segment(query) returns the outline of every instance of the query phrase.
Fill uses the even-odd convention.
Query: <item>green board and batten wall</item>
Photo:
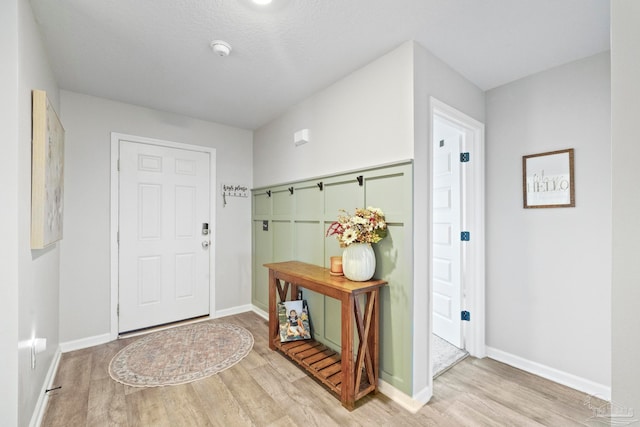
[[[374,206],[383,209],[388,225],[388,236],[380,242],[373,245],[377,262],[375,277],[388,281],[388,286],[382,287],[380,319],[380,379],[411,396],[412,384],[412,302],[413,288],[412,271],[413,223],[412,164],[409,162],[274,186],[257,188],[252,191],[253,265],[252,304],[268,313],[268,271],[262,264],[294,260],[329,267],[331,256],[341,255],[343,250],[335,237],[325,237],[326,230],[343,209],[351,213],[358,207]],[[315,339],[336,350],[340,349],[340,301],[304,289],[304,298],[308,301],[311,320]]]

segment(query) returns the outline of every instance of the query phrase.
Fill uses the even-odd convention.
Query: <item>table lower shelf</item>
[[[314,340],[305,340],[286,342],[282,343],[279,339],[274,339],[274,346],[281,352],[309,373],[318,380],[330,390],[336,394],[338,398],[341,398],[343,373],[342,372],[341,355],[335,351]],[[363,376],[359,389],[355,394],[356,400],[370,392],[375,390],[375,386],[370,384],[366,380],[366,375]]]

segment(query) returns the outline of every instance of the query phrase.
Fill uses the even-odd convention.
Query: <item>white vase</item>
[[[342,266],[345,277],[353,281],[366,281],[372,278],[375,272],[376,264],[375,254],[370,243],[353,243],[345,248],[342,257]]]

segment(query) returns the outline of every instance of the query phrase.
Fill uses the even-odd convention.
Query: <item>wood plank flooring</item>
[[[585,402],[588,397],[582,393],[489,359],[467,358],[434,380],[434,398],[416,414],[411,414],[382,394],[366,397],[358,402],[354,411],[348,412],[332,394],[279,353],[269,350],[267,342],[268,322],[251,312],[214,320],[235,323],[248,329],[254,336],[255,344],[250,354],[238,364],[211,377],[184,385],[148,388],[129,387],[113,381],[108,374],[109,361],[119,350],[137,338],[129,338],[90,348],[63,354],[54,384],[63,388],[51,393],[43,423],[44,427],[101,426],[226,426],[378,426],[552,426],[599,425],[593,418],[593,412]]]

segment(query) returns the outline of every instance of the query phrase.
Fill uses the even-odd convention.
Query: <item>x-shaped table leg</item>
[[[371,291],[366,293],[367,298],[364,316],[361,310],[360,304],[357,298],[354,299],[355,318],[359,339],[359,343],[356,361],[355,371],[356,375],[354,387],[356,395],[360,388],[363,364],[365,362],[368,381],[372,385],[377,386],[377,382],[373,367],[373,363],[370,348],[374,343],[370,343],[370,330],[372,323],[377,324],[374,313],[374,309],[377,302],[376,300],[378,295],[378,291]]]

